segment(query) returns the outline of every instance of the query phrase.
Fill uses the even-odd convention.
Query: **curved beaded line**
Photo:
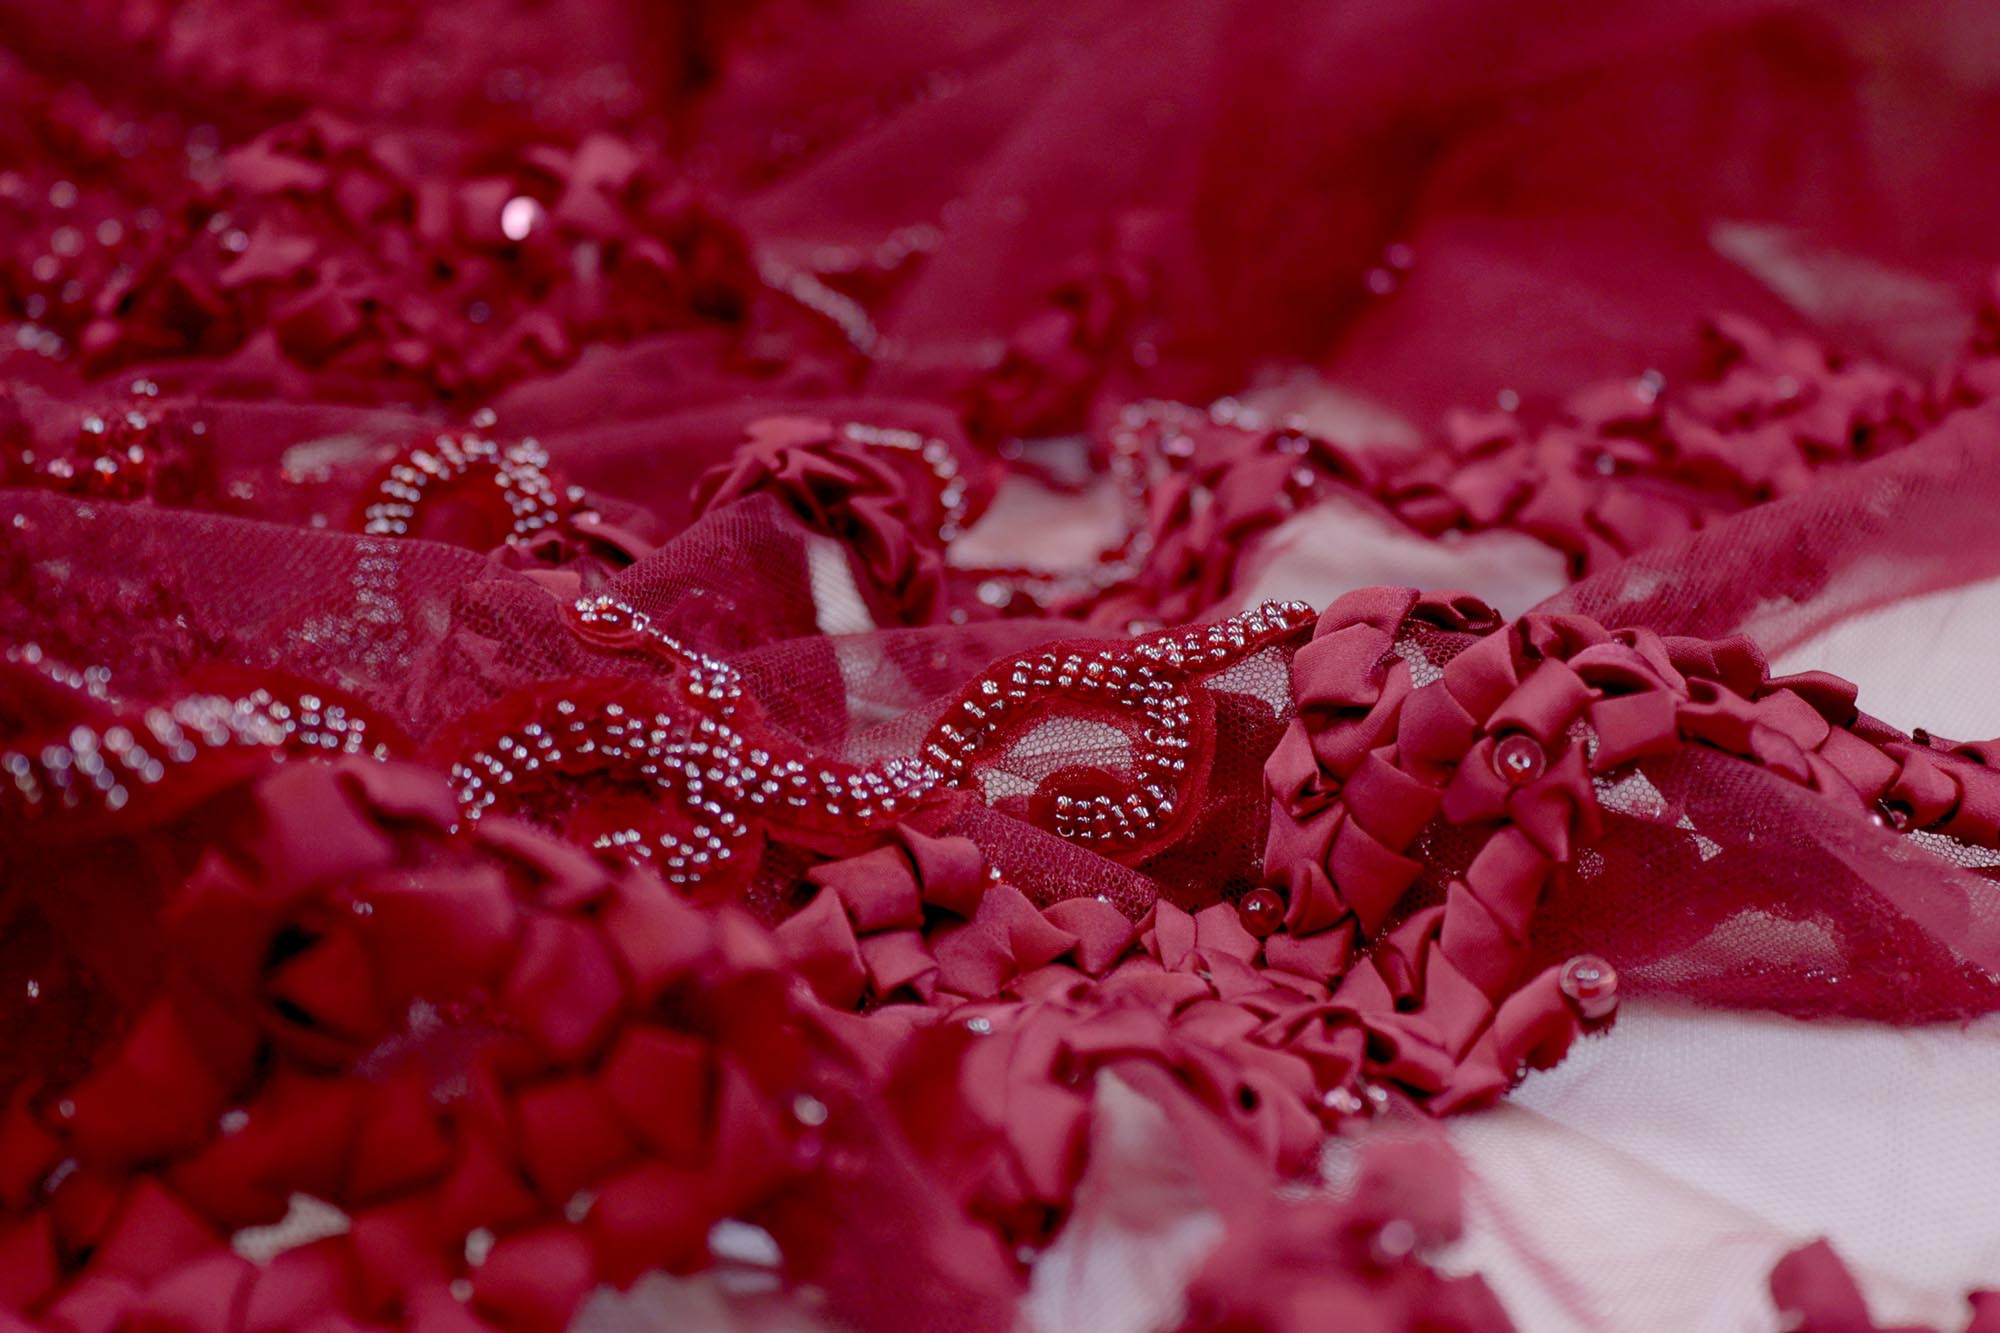
[[[81,694],[100,702],[116,702],[110,691],[111,671],[101,666],[92,666],[79,670],[48,656],[38,643],[27,642],[7,647],[3,656],[7,663],[27,667],[48,682]]]
[[[649,616],[610,594],[578,599],[570,608],[573,626],[580,637],[600,647],[618,651],[644,647],[684,667],[683,689],[698,706],[711,706],[724,717],[733,713],[743,693],[741,673],[726,662],[693,649],[653,624]]]
[[[1136,712],[1139,729],[1132,787],[1121,794],[1057,795],[1053,806],[1054,831],[1071,841],[1108,848],[1130,846],[1164,828],[1179,809],[1179,787],[1193,746],[1191,678],[1218,672],[1311,623],[1312,609],[1303,602],[1274,602],[1216,623],[1158,636],[1127,646],[1069,653],[1050,650],[1005,661],[978,676],[925,739],[919,752],[942,771],[946,782],[963,786],[980,756],[996,746],[1046,700],[1059,695]]]
[[[362,533],[372,536],[407,536],[421,506],[436,486],[463,478],[477,470],[488,470],[512,516],[509,541],[523,540],[562,520],[566,509],[565,499],[547,472],[549,456],[536,440],[529,438],[504,446],[482,433],[471,431],[439,434],[430,446],[417,446],[389,466],[377,488],[377,496],[361,513]]]
[[[260,749],[387,758],[386,746],[370,742],[367,721],[311,692],[283,699],[260,687],[242,698],[208,694],[189,695],[166,707],[150,707],[137,717],[103,726],[77,724],[61,737],[27,749],[0,751],[0,767],[12,784],[0,787],[0,799],[16,813],[32,814],[53,806],[77,812],[87,801],[109,814],[126,807],[136,788],[150,788],[161,782],[171,769],[192,764],[203,754],[226,749]],[[73,676],[94,699],[107,697],[90,684],[109,678],[99,667],[79,674],[57,667],[49,677],[66,685]],[[20,660],[36,661],[24,647]]]
[[[840,427],[843,438],[862,446],[917,454],[928,468],[937,486],[937,499],[943,513],[936,535],[941,543],[950,544],[963,534],[970,509],[965,484],[950,446],[945,441],[908,430],[850,422]]]
[[[678,717],[663,711],[635,711],[615,701],[586,714],[574,700],[557,700],[554,719],[513,728],[451,766],[450,773],[461,809],[474,822],[500,802],[507,787],[585,772],[635,779],[675,798],[694,821],[689,837],[670,830],[627,827],[598,836],[593,845],[653,863],[670,882],[689,885],[732,858],[736,844],[751,828],[755,810],[769,810],[771,822],[790,823],[901,816],[938,786],[938,773],[921,763],[895,758],[876,768],[815,764],[752,744],[734,726],[714,716]]]
[[[983,565],[966,571],[980,581],[979,596],[991,606],[1005,607],[1017,596],[1036,606],[1075,609],[1142,579],[1158,543],[1153,529],[1155,493],[1163,478],[1189,469],[1195,454],[1193,432],[1210,426],[1265,433],[1264,446],[1300,459],[1285,478],[1279,496],[1292,510],[1308,505],[1331,476],[1310,464],[1313,441],[1297,416],[1274,424],[1259,413],[1226,397],[1205,410],[1162,399],[1127,403],[1107,433],[1108,466],[1120,503],[1119,535],[1099,551],[1091,565],[1081,568],[1053,570]]]
[[[760,807],[784,822],[900,816],[941,784],[941,774],[922,761],[894,758],[876,768],[816,763],[801,753],[790,753],[774,738],[753,746],[731,721],[744,697],[743,677],[732,665],[692,648],[654,624],[649,616],[610,594],[581,598],[570,607],[571,626],[586,642],[609,651],[645,651],[679,666],[678,683],[697,715],[690,720],[659,711],[637,714],[615,701],[588,715],[572,699],[557,700],[553,721],[527,723],[470,752],[450,770],[462,810],[473,821],[497,803],[503,789],[537,773],[606,768],[607,762],[675,797],[696,821],[688,838],[669,830],[646,831],[629,827],[598,836],[594,845],[656,863],[671,883],[690,884],[732,857],[735,843],[751,828],[745,816]]]
[[[594,845],[650,861],[658,850],[663,873],[674,883],[687,883],[731,856],[732,845],[748,828],[718,794],[735,804],[756,772],[744,761],[742,738],[723,724],[704,718],[695,730],[665,713],[631,717],[621,704],[606,704],[601,716],[581,717],[574,702],[563,700],[556,705],[557,719],[550,724],[530,723],[475,751],[450,769],[462,812],[473,822],[499,801],[502,789],[542,770],[571,773],[586,767],[601,771],[627,765],[662,790],[676,794],[695,821],[689,838],[662,829],[649,838],[636,829],[619,830],[596,838]]]

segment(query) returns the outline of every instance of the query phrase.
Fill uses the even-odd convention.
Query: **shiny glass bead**
[[[1870,815],[1872,819],[1878,826],[1892,829],[1900,833],[1908,827],[1910,820],[1910,809],[1900,802],[1884,800],[1880,803],[1878,809]]]
[[[1520,732],[1513,732],[1498,738],[1493,749],[1492,760],[1495,772],[1511,786],[1524,786],[1540,778],[1546,770],[1547,758],[1542,746],[1530,735]]]
[[[1559,976],[1559,987],[1586,1021],[1597,1021],[1607,1017],[1617,1008],[1617,972],[1608,962],[1594,955],[1580,955],[1570,959],[1563,967]]]
[[[1286,913],[1285,900],[1273,890],[1261,887],[1250,890],[1238,902],[1239,917],[1246,930],[1260,938],[1268,937],[1281,927]]]

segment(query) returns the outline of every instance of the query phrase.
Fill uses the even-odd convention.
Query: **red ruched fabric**
[[[1865,1297],[1831,1246],[1821,1240],[1791,1251],[1773,1267],[1768,1285],[1781,1325],[1802,1330],[1858,1330],[1873,1333],[1885,1327],[1872,1320]],[[1963,1327],[1965,1333],[1985,1333],[2000,1320],[2000,1299],[1991,1291],[1980,1291],[1967,1297],[1972,1314]]]

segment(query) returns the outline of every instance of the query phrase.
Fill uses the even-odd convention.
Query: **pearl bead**
[[[1616,970],[1609,964],[1595,955],[1580,955],[1570,959],[1563,967],[1559,975],[1559,987],[1585,1021],[1594,1022],[1607,1018],[1616,1008],[1618,1003]]]
[[[1385,1265],[1392,1264],[1407,1258],[1416,1247],[1418,1236],[1412,1223],[1405,1219],[1397,1218],[1385,1223],[1378,1232],[1371,1245],[1371,1252],[1377,1262]]]
[[[546,215],[543,206],[530,196],[515,196],[504,203],[500,216],[501,231],[508,240],[518,242],[526,239],[544,220]]]

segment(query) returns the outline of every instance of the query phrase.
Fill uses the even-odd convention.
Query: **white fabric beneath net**
[[[1557,1069],[1533,1077],[1498,1109],[1451,1122],[1447,1131],[1469,1167],[1469,1233],[1450,1266],[1482,1272],[1523,1330],[1722,1333],[1779,1326],[1765,1283],[1771,1265],[1789,1249],[1822,1235],[1830,1239],[1860,1282],[1878,1321],[1910,1321],[1953,1330],[1966,1322],[1965,1291],[2000,1280],[2000,1136],[1991,1109],[2000,1101],[2000,1022],[1984,1021],[1969,1029],[1898,1030],[1867,1024],[1802,1023],[1774,1017],[1627,1004],[1611,1036],[1580,1044]]]
[[[1448,1132],[1472,1171],[1471,1233],[1453,1263],[1483,1272],[1524,1330],[1706,1333],[1778,1327],[1764,1281],[1773,1262],[1793,1246],[1825,1235],[1857,1276],[1878,1322],[1909,1321],[1955,1330],[1966,1321],[1965,1292],[2000,1281],[2000,1018],[1961,1028],[1908,1029],[1628,1004],[1609,1038],[1581,1044],[1558,1069],[1533,1077],[1496,1111],[1452,1122]],[[1901,728],[1924,726],[1961,740],[2000,736],[2000,699],[1989,664],[2000,659],[2000,581],[1905,600],[1853,617],[1777,654],[1776,672],[1823,668],[1856,682],[1863,708]]]
[[[1776,655],[1774,668],[1781,673],[1815,668],[1832,672],[1858,684],[1862,709],[1900,728],[1922,727],[1957,740],[1983,740],[2000,737],[2000,689],[1996,689],[1996,663],[2000,663],[2000,579],[1963,586],[1900,601],[1847,619]]]

